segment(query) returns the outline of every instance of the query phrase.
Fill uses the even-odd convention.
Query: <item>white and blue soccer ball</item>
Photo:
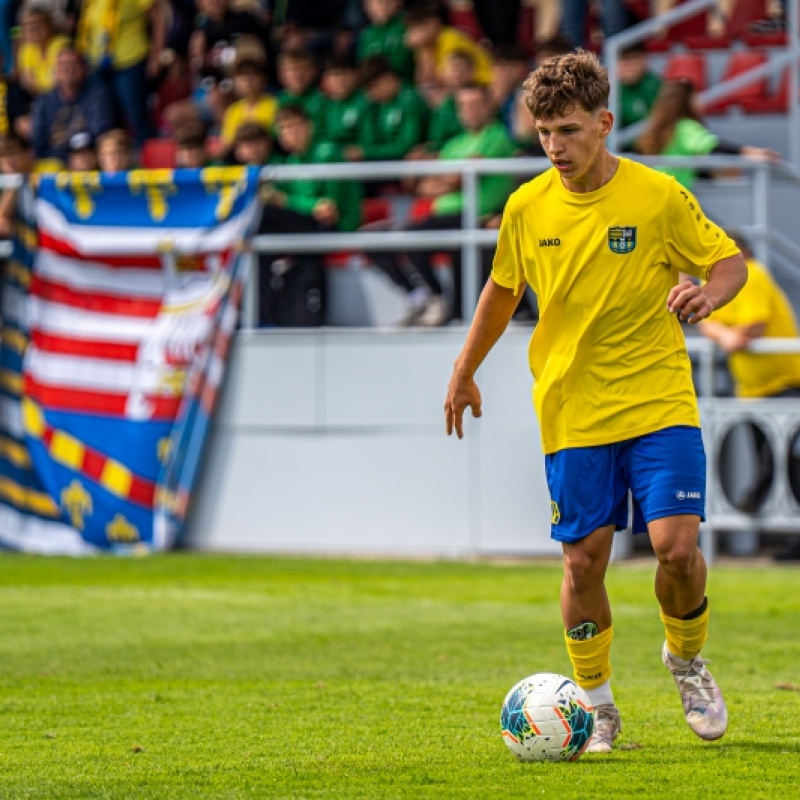
[[[594,716],[592,707],[585,692],[570,678],[555,673],[538,673],[525,678],[512,687],[504,701],[501,714],[502,735],[509,749],[522,761],[574,761],[584,752],[594,731]]]

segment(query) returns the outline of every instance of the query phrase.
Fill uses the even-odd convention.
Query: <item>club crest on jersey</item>
[[[617,226],[608,228],[608,245],[612,252],[619,254],[626,254],[632,252],[636,246],[636,227],[625,227]]]

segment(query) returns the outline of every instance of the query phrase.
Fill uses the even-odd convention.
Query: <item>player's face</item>
[[[566,187],[573,191],[587,191],[603,167],[605,152],[605,140],[611,129],[613,122],[613,117],[607,109],[600,109],[594,112],[588,112],[581,108],[575,108],[563,117],[548,119],[537,119],[535,122],[542,146],[547,156],[559,172]]]

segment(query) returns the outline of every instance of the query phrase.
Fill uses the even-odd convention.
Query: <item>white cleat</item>
[[[621,730],[621,722],[619,712],[614,704],[601,704],[595,707],[595,725],[594,732],[584,753],[595,753],[606,754],[611,752],[614,741]]]
[[[662,661],[672,674],[680,694],[687,723],[694,733],[702,739],[709,741],[721,738],[727,730],[727,711],[725,702],[715,680],[706,666],[707,661],[697,656],[689,661],[674,657],[669,651],[665,642],[662,652]]]

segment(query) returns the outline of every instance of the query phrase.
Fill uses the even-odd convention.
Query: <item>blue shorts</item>
[[[558,541],[570,543],[582,539],[599,528],[613,524],[618,531],[628,526],[629,492],[633,498],[634,515],[633,526],[634,533],[644,532],[648,523],[654,519],[685,514],[695,514],[705,520],[705,485],[706,461],[700,428],[687,426],[674,426],[639,437],[607,445],[564,449],[545,456],[546,477],[551,498],[551,537]]]

